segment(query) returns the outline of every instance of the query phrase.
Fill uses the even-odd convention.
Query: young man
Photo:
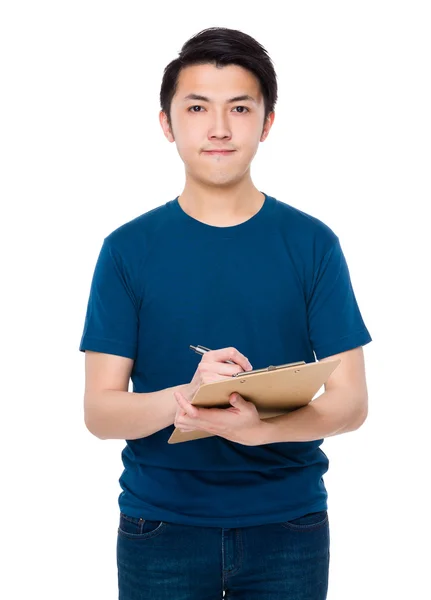
[[[356,301],[338,236],[323,222],[257,189],[250,178],[250,165],[258,147],[270,133],[277,96],[276,74],[264,48],[248,35],[236,30],[212,27],[191,38],[165,70],[161,90],[160,124],[167,139],[175,144],[185,166],[186,183],[179,196],[119,227],[104,239],[94,273],[80,350],[86,351],[85,424],[100,439],[124,439],[117,552],[120,599],[216,600],[224,596],[247,600],[323,600],[327,594],[329,559],[329,530],[326,492],[322,477],[329,467],[327,458],[320,448],[324,438],[358,429],[367,416],[367,393],[362,346],[371,340]],[[327,360],[341,358],[321,395],[305,408],[263,421],[252,403],[232,394],[230,409],[198,409],[189,403],[201,383],[223,379],[241,371],[297,361]],[[195,429],[211,432],[214,436],[178,444],[166,443],[175,426],[188,432]],[[200,358],[188,348],[190,343],[213,349]],[[129,377],[133,383],[133,392],[128,392]]]

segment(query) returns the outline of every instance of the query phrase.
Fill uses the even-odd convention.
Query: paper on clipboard
[[[264,368],[238,374],[234,377],[202,385],[196,393],[191,403],[196,406],[207,408],[211,407],[220,408],[231,406],[229,399],[230,394],[237,392],[246,400],[253,402],[257,409],[261,419],[281,415],[307,405],[342,360],[335,360],[306,363],[303,361]],[[202,431],[182,432],[176,428],[168,440],[169,444],[200,439],[215,435]]]

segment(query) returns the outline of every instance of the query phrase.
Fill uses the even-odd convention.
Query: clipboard
[[[201,385],[191,402],[194,406],[208,408],[230,408],[229,396],[236,391],[246,400],[254,403],[261,419],[282,415],[307,405],[339,364],[341,359],[327,361],[319,361],[308,363],[303,361],[275,366],[271,365],[263,369],[241,372],[227,379]],[[189,432],[182,432],[176,427],[167,442],[172,444],[215,436],[214,434],[197,430]]]

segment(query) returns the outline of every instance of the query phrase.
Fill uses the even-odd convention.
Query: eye
[[[199,110],[195,111],[194,109],[196,108],[198,109],[205,108],[199,105],[193,105],[187,109],[189,113],[190,112],[202,112]],[[238,109],[243,109],[241,110],[240,110],[239,114],[245,114],[245,112],[250,112],[248,108],[244,106],[238,106],[233,108]]]

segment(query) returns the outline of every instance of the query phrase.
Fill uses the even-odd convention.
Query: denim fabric
[[[309,514],[287,522],[232,529],[183,525],[161,521],[151,521],[128,516],[121,512],[117,537],[117,555],[119,600],[229,600],[326,600],[327,594],[330,550],[330,542],[328,514],[326,510]]]

